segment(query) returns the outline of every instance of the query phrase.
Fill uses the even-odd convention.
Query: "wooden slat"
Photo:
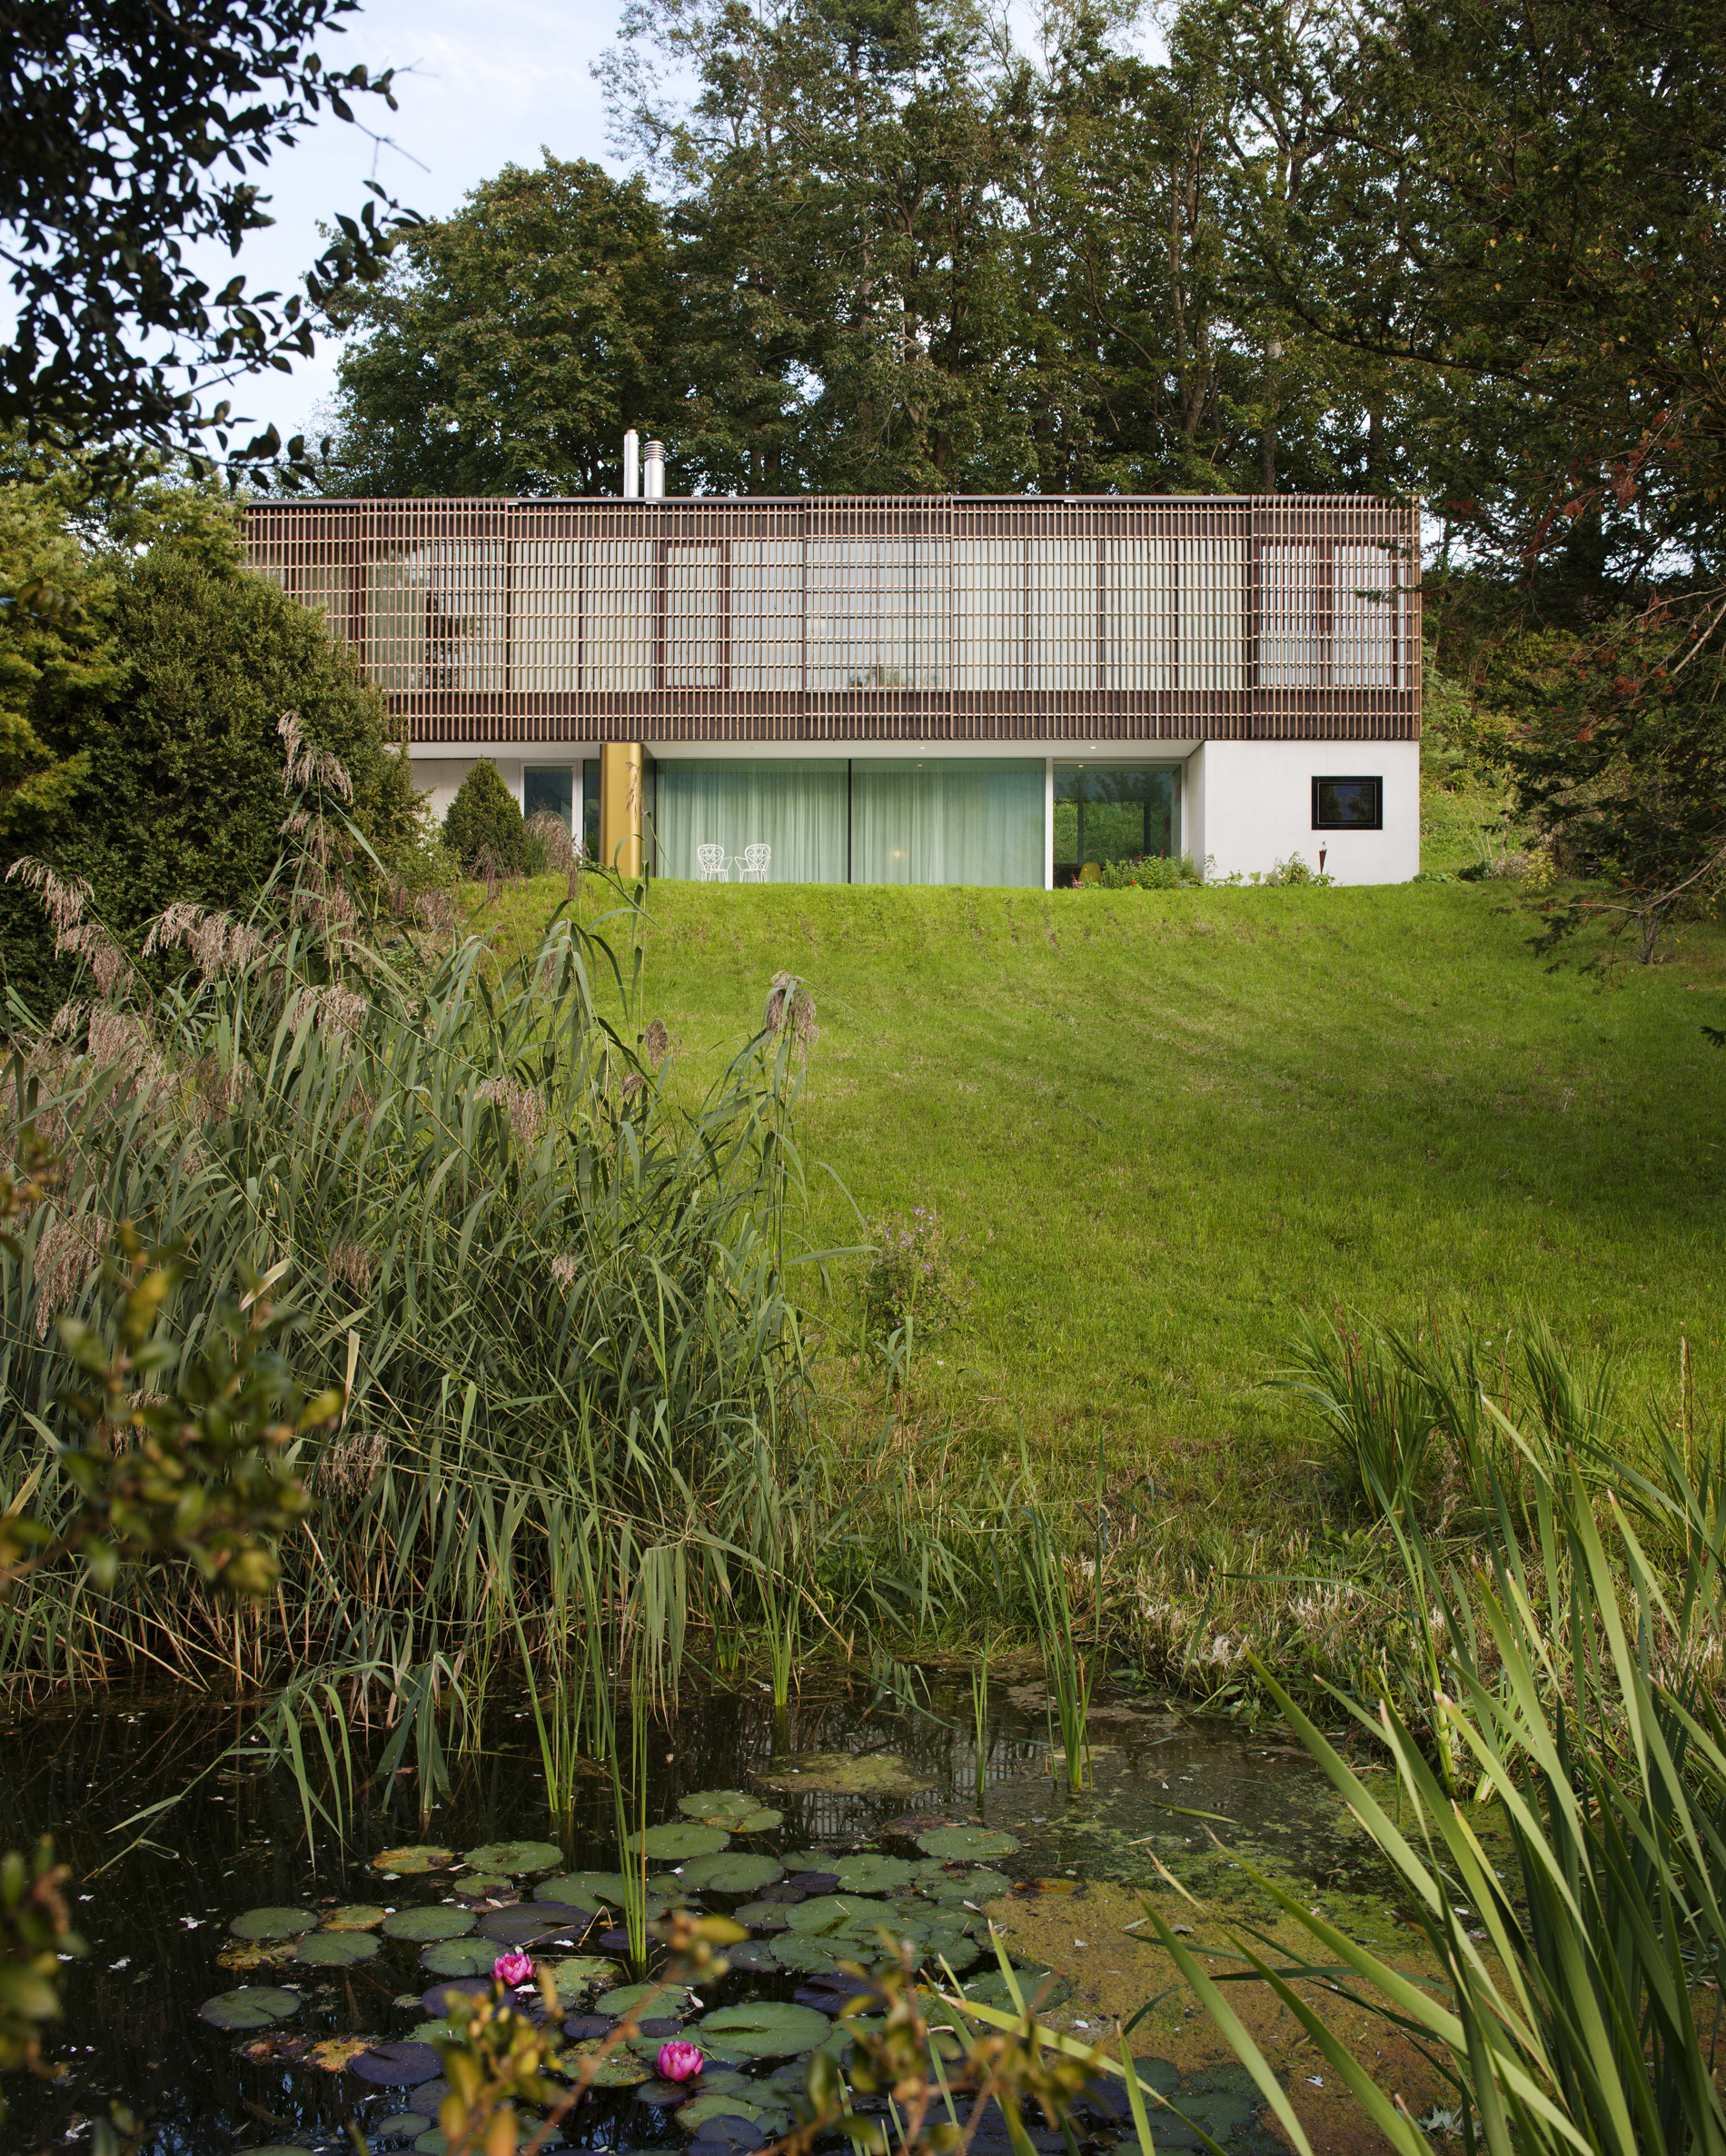
[[[551,744],[612,740],[733,742],[1419,739],[1419,532],[1413,506],[1364,497],[996,499],[885,496],[775,501],[307,501],[255,503],[245,522],[252,566],[323,613],[419,743]]]

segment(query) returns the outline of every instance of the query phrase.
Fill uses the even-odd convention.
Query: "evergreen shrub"
[[[528,837],[521,811],[491,760],[482,758],[467,775],[447,811],[443,827],[444,844],[466,874],[477,872],[489,861],[495,872],[524,871],[528,865]]]
[[[126,942],[173,902],[244,913],[276,864],[285,813],[280,720],[297,711],[303,741],[337,758],[353,783],[350,818],[386,866],[411,843],[421,815],[407,761],[390,742],[385,708],[315,613],[238,563],[182,552],[170,543],[104,568],[79,596],[89,645],[77,670],[46,669],[19,690],[35,736],[75,780],[61,799],[18,800],[3,833],[7,859],[29,854],[90,886],[89,912]],[[6,983],[35,1008],[62,998],[71,977],[35,899],[15,883],[0,884],[0,960]]]

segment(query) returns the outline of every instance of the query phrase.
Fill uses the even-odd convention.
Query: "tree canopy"
[[[537,171],[511,165],[471,194],[457,217],[425,224],[403,238],[385,281],[352,290],[335,304],[340,320],[362,333],[341,360],[345,422],[333,476],[346,492],[392,495],[600,492],[616,467],[628,417],[679,392],[672,326],[677,306],[661,212],[640,178],[617,184],[590,161],[561,162],[547,153]]]
[[[334,293],[379,272],[401,217],[378,188],[357,218],[340,214],[336,234],[297,293],[249,292],[242,271],[214,291],[189,264],[187,248],[213,240],[237,255],[246,235],[273,223],[258,175],[326,112],[352,121],[353,98],[375,94],[394,109],[391,74],[326,65],[314,40],[342,34],[360,0],[9,0],[0,17],[0,261],[9,276],[14,317],[0,348],[0,428],[82,456],[117,485],[138,465],[179,452],[249,462],[273,459],[282,446],[273,427],[241,444],[226,386],[313,351],[313,325]]]
[[[284,814],[283,716],[297,712],[304,741],[338,758],[352,781],[352,819],[387,866],[404,862],[416,840],[420,809],[406,760],[392,748],[383,705],[314,612],[241,565],[233,505],[209,491],[154,487],[116,512],[90,504],[64,472],[0,487],[0,855],[34,858],[89,886],[91,912],[113,930],[130,935],[174,902],[246,911],[278,857]],[[35,896],[11,879],[0,886],[0,967],[5,984],[39,1009],[56,999],[69,975]]]

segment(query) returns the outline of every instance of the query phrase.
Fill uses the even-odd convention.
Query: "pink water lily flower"
[[[658,2054],[657,2064],[659,2074],[667,2081],[679,2083],[692,2080],[701,2073],[705,2063],[703,2054],[695,2044],[682,2041],[672,2041],[662,2044]]]
[[[527,1952],[513,1949],[495,1958],[492,1973],[495,1979],[505,1986],[513,1988],[524,1985],[532,1981],[534,1972],[532,1959]]]

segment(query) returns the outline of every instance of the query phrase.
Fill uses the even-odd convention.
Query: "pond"
[[[1386,1879],[1314,1766],[1285,1740],[1192,1719],[1163,1704],[1126,1696],[1093,1708],[1091,1786],[1074,1798],[1053,1773],[1040,1684],[992,1685],[980,1793],[970,1693],[933,1673],[923,1694],[888,1697],[840,1677],[811,1682],[781,1714],[754,1685],[687,1692],[650,1751],[652,1875],[750,1928],[729,1975],[705,1996],[665,2001],[632,2059],[565,2121],[564,2140],[580,2147],[732,2155],[783,2131],[812,2047],[830,2042],[838,1997],[818,1981],[838,1960],[876,1958],[880,1922],[947,1961],[976,1998],[1006,1997],[990,1923],[1054,2022],[1100,2041],[1145,2007],[1131,2048],[1191,2119],[1229,2149],[1278,2148],[1254,2091],[1142,1932],[1147,1895],[1210,1950],[1206,1922],[1157,1879],[1156,1859],[1215,1907],[1264,1917],[1245,1865],[1296,1881],[1358,1935],[1414,1952]],[[49,1832],[74,1871],[74,1919],[91,1951],[66,1971],[67,2019],[47,2048],[68,2070],[49,2087],[14,2081],[9,2131],[18,2149],[74,2143],[116,2099],[147,2120],[148,2156],[354,2147],[435,2150],[440,1985],[489,1979],[492,1958],[518,1943],[557,1963],[571,2044],[602,2032],[630,1975],[605,1909],[617,1861],[610,1783],[596,1773],[566,1823],[550,1817],[531,1714],[508,1702],[491,1712],[476,1749],[450,1760],[453,1789],[422,1818],[412,1773],[359,1787],[347,1848],[325,1833],[310,1859],[293,1783],[263,1763],[224,1762],[174,1808],[128,1828],[120,1823],[187,1784],[247,1731],[246,1706],[113,1695],[38,1711],[0,1743],[0,1792],[15,1846]],[[709,2061],[699,2081],[673,2091],[652,2072],[658,2042],[678,2023]],[[1304,2115],[1326,2116],[1336,2092],[1294,2054],[1275,2060]],[[1119,2081],[1080,2107],[1076,2133],[1100,2148],[1118,2136]],[[1419,2065],[1381,2047],[1412,2101],[1422,2093]],[[1197,2146],[1195,2132],[1161,2113],[1158,2145]],[[997,2118],[975,2143],[984,2156],[1007,2146]],[[1360,2138],[1337,2112],[1328,2146]]]

